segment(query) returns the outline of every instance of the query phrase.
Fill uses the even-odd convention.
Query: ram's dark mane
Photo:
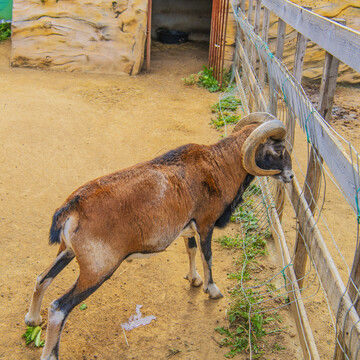
[[[220,228],[224,228],[229,222],[231,218],[231,216],[234,212],[237,206],[243,201],[242,197],[246,189],[250,184],[253,180],[255,176],[248,174],[245,179],[243,183],[241,184],[237,193],[234,199],[225,209],[223,213],[218,219],[215,224],[216,227]]]

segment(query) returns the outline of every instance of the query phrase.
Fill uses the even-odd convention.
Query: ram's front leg
[[[204,230],[199,232],[200,238],[201,252],[203,264],[204,272],[204,292],[209,294],[210,299],[215,299],[222,298],[223,296],[213,280],[212,273],[212,258],[211,243],[213,230],[213,226],[209,229]]]

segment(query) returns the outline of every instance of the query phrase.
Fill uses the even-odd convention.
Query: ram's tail
[[[53,216],[52,223],[49,234],[49,242],[51,245],[54,244],[59,244],[61,241],[60,235],[64,225],[71,211],[73,211],[79,200],[79,196],[76,196],[67,202],[60,208],[55,212]]]

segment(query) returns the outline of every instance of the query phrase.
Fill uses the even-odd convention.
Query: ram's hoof
[[[219,299],[223,297],[223,296],[218,287],[214,284],[209,284],[207,288],[204,288],[204,292],[208,294],[211,299]]]
[[[186,279],[190,282],[191,286],[198,287],[202,285],[203,283],[203,282],[199,274],[196,274],[196,276],[190,279],[188,274],[187,276],[186,274],[185,279]]]
[[[32,327],[40,325],[42,321],[42,317],[39,315],[35,317],[36,316],[32,316],[29,312],[25,315],[25,324],[28,326],[32,326]]]

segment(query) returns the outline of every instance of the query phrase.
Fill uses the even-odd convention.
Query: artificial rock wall
[[[20,0],[14,0],[13,9],[11,65],[16,66],[55,69],[60,70],[133,75],[140,72],[143,61],[146,37],[147,17],[147,0],[89,0],[85,1],[77,0]]]

